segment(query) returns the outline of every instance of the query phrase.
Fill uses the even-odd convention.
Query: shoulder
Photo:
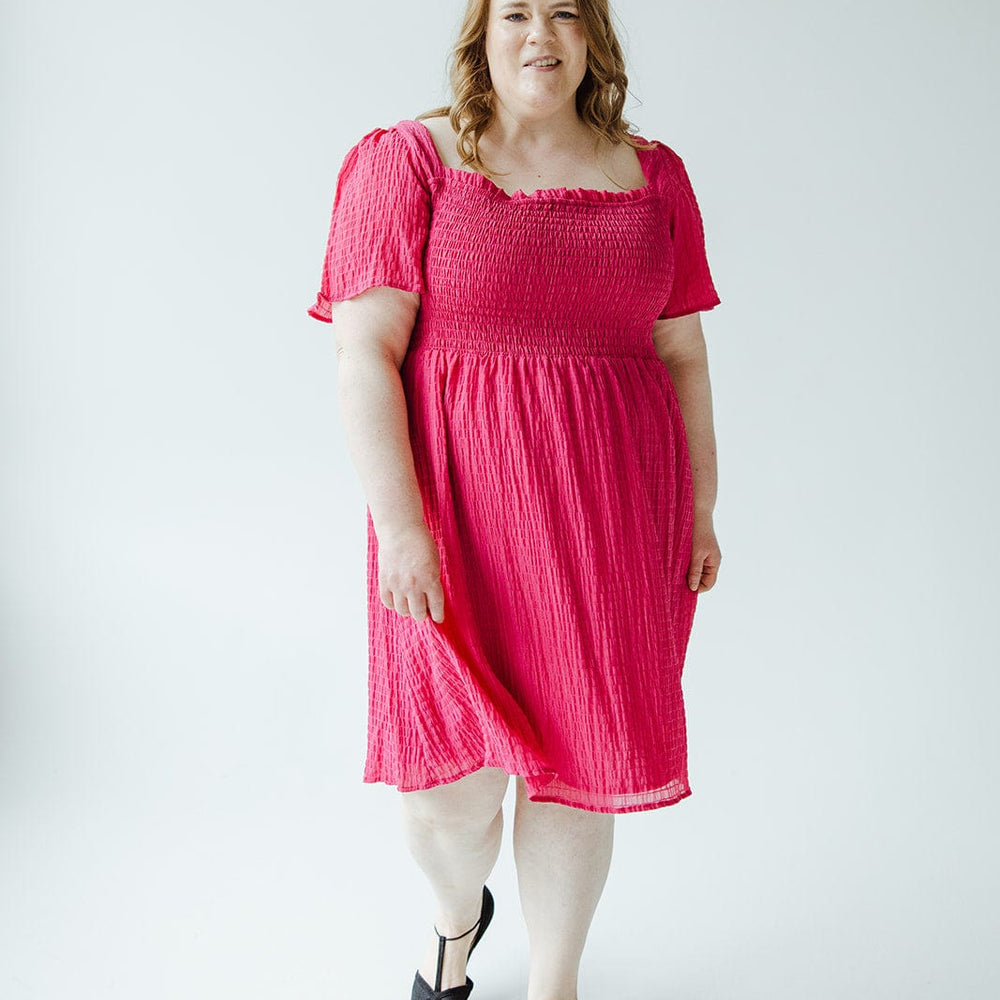
[[[649,158],[647,162],[651,163],[656,179],[660,186],[668,190],[689,187],[689,181],[686,168],[683,160],[673,147],[658,139],[648,139],[638,135],[633,135],[633,139],[645,146],[653,145],[652,149],[644,150],[640,152]]]
[[[433,141],[428,130],[422,123],[412,119],[402,119],[394,124],[384,127],[375,127],[356,142],[349,153],[368,160],[408,169],[418,176],[424,177],[434,173],[434,159],[427,146],[433,147]]]
[[[405,119],[386,127],[378,126],[366,133],[350,147],[344,159],[344,168],[351,171],[360,171],[368,181],[406,181],[424,184],[433,172],[433,163],[419,135],[420,123],[409,119]]]
[[[408,125],[415,125],[421,130],[419,136],[425,143],[428,139],[434,147],[438,158],[442,163],[450,167],[462,167],[457,152],[457,136],[447,115],[441,115],[424,119],[419,122],[404,123]]]

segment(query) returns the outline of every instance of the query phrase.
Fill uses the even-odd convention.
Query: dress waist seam
[[[487,356],[520,356],[524,355],[562,357],[626,357],[647,358],[660,360],[651,339],[648,347],[623,347],[612,345],[589,345],[517,344],[509,342],[494,345],[485,343],[419,343],[410,347],[407,354],[454,353]]]

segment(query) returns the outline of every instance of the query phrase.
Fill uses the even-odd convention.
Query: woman
[[[484,884],[499,854],[507,780],[515,775],[514,854],[531,952],[527,1000],[574,1000],[584,942],[609,869],[615,814],[670,805],[689,795],[681,673],[698,594],[713,587],[721,558],[711,519],[716,490],[715,446],[705,345],[698,313],[720,303],[707,264],[701,215],[681,158],[666,145],[630,136],[621,114],[628,80],[605,0],[469,0],[452,70],[453,104],[366,134],[348,153],[339,174],[321,287],[310,315],[336,324],[339,394],[350,452],[368,499],[369,725],[365,780],[399,787],[406,840],[435,896],[434,927],[413,982],[413,1000],[465,1000],[472,988],[465,963],[493,916],[493,897]]]

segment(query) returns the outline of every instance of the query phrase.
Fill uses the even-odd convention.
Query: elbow
[[[692,363],[703,363],[708,357],[700,317],[698,312],[671,319],[658,320],[653,324],[652,337],[656,354],[669,367],[673,368]]]
[[[399,370],[407,352],[420,303],[420,295],[388,287],[373,287],[350,299],[334,303],[331,310],[334,327],[334,338],[338,360],[343,361],[358,355],[368,357],[375,356],[387,359]]]
[[[391,366],[398,371],[401,367],[407,348],[400,345],[397,338],[380,332],[375,332],[365,336],[356,336],[348,334],[335,339],[335,347],[339,370],[346,370],[361,366],[365,368]]]

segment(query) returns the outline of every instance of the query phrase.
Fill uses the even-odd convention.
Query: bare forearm
[[[707,356],[703,351],[683,360],[665,361],[677,393],[684,421],[692,471],[695,511],[709,514],[713,512],[717,497],[717,463],[710,381]]]
[[[350,456],[357,472],[370,509],[376,534],[382,539],[384,529],[424,523],[424,514],[409,436],[406,403],[399,371],[391,357],[374,349],[342,354],[339,360],[337,382],[340,409]]]

